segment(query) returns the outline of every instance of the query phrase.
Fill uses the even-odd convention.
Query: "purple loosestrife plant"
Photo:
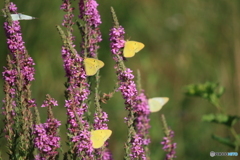
[[[97,58],[97,50],[99,47],[98,43],[101,42],[102,38],[101,37],[101,33],[98,27],[101,23],[100,15],[99,14],[97,9],[98,3],[94,0],[80,0],[79,5],[80,14],[79,17],[83,22],[85,24],[81,24],[80,27],[83,32],[81,32],[82,34],[82,43],[81,48],[84,53],[88,53],[83,55],[84,57],[86,56],[90,57]],[[96,108],[96,112],[94,115],[94,122],[93,127],[95,130],[100,129],[108,129],[108,127],[106,123],[104,123],[108,121],[108,117],[107,113],[103,112],[100,106],[98,93],[99,85],[99,76],[97,72],[96,78],[95,99]]]
[[[99,89],[99,77],[97,72],[96,81],[97,85],[95,89],[95,106],[94,121],[93,126],[94,130],[104,129],[108,129],[108,126],[106,122],[108,122],[108,114],[105,112],[103,110],[100,105],[100,101],[98,89]],[[110,151],[107,147],[108,146],[108,142],[105,142],[104,146],[100,148],[95,150],[95,158],[98,160],[112,160],[112,155]]]
[[[164,146],[163,147],[162,149],[166,152],[167,152],[165,159],[166,160],[174,160],[172,159],[176,158],[176,153],[175,148],[176,150],[177,143],[173,143],[174,131],[173,131],[167,126],[167,122],[166,122],[164,114],[163,116],[162,114],[161,119],[163,124],[164,134],[165,132],[165,137],[163,137],[163,141],[160,143]]]
[[[65,104],[67,116],[67,131],[69,150],[64,154],[64,159],[75,159],[88,160],[92,159],[99,160],[113,160],[112,155],[109,150],[107,141],[100,149],[93,149],[90,138],[92,129],[97,130],[108,129],[108,114],[102,109],[101,104],[106,102],[116,91],[120,91],[125,101],[125,108],[128,112],[128,116],[124,118],[128,128],[128,138],[125,144],[125,155],[124,159],[138,159],[149,160],[148,145],[150,142],[149,133],[149,115],[150,113],[147,99],[142,88],[138,89],[134,81],[134,76],[131,69],[125,67],[122,51],[125,43],[124,36],[125,32],[123,27],[119,25],[118,21],[113,8],[111,8],[114,24],[110,32],[111,50],[113,59],[116,63],[114,67],[116,71],[118,81],[116,89],[111,93],[105,95],[105,92],[101,98],[99,88],[100,80],[99,71],[95,76],[95,90],[90,90],[90,84],[86,75],[83,63],[85,58],[88,57],[98,59],[98,54],[99,44],[102,40],[102,36],[99,27],[102,22],[97,9],[98,3],[94,0],[79,0],[79,17],[81,22],[77,23],[81,32],[82,39],[80,53],[75,48],[75,38],[73,35],[74,17],[72,4],[72,0],[64,0],[60,8],[66,13],[62,22],[62,26],[65,27],[65,32],[59,25],[57,28],[63,41],[62,50],[63,65],[67,78],[65,94]],[[56,100],[47,95],[42,107],[48,107],[48,117],[46,123],[40,123],[40,117],[34,99],[31,98],[31,83],[34,79],[34,64],[33,60],[28,54],[23,40],[19,21],[12,21],[11,17],[11,13],[17,13],[17,9],[16,5],[5,0],[4,14],[7,18],[4,27],[7,38],[7,44],[10,52],[7,58],[7,63],[2,74],[4,81],[4,90],[5,96],[3,100],[4,130],[8,149],[9,159],[34,159],[38,160],[59,159],[60,137],[58,131],[61,124],[53,115],[52,107],[58,105]],[[167,126],[164,121],[165,133],[166,135],[161,143],[163,146],[163,150],[167,152],[166,160],[175,158],[176,143],[171,142],[174,134]],[[88,103],[90,100],[90,93],[94,94],[94,100],[95,110],[93,116],[93,123],[90,123],[90,113]],[[38,154],[34,156],[34,147],[38,150]],[[36,115],[32,116],[31,108],[33,108]]]
[[[32,59],[28,54],[24,44],[21,31],[20,22],[18,21],[12,21],[11,17],[11,13],[17,13],[17,8],[15,4],[6,0],[5,3],[5,7],[3,10],[7,18],[5,23],[4,21],[4,27],[7,39],[7,44],[10,52],[7,58],[7,65],[2,73],[4,81],[4,89],[5,97],[3,100],[3,113],[5,117],[4,121],[5,125],[4,131],[7,142],[9,158],[12,159],[31,159],[33,156],[33,139],[32,130],[33,122],[31,110],[30,108],[36,106],[35,101],[31,97],[31,90],[30,92],[31,83],[34,79],[34,73],[35,71],[33,67],[35,64]]]
[[[121,91],[122,95],[125,100],[125,104],[126,108],[129,112],[128,117],[125,118],[127,124],[129,129],[128,138],[127,142],[125,145],[125,150],[126,152],[125,159],[147,159],[145,151],[143,148],[144,145],[147,145],[149,140],[144,140],[146,137],[142,134],[145,134],[149,127],[144,124],[143,127],[148,127],[145,129],[141,128],[143,117],[142,118],[143,113],[148,111],[148,110],[145,98],[142,94],[138,95],[138,93],[135,82],[133,81],[134,77],[131,69],[125,67],[123,61],[125,59],[122,55],[122,49],[124,46],[125,41],[124,38],[124,34],[125,32],[123,27],[119,25],[116,15],[112,7],[111,9],[114,22],[114,26],[110,32],[111,50],[113,58],[116,63],[115,67],[119,82],[119,86],[118,90]],[[150,121],[146,120],[144,123]],[[140,132],[144,130],[144,133]]]
[[[148,102],[148,98],[147,100],[145,93],[144,95],[144,91],[141,86],[141,79],[140,72],[138,69],[137,76],[137,86],[139,94],[138,96],[139,104],[138,102],[138,107],[139,111],[135,113],[137,115],[134,117],[137,117],[134,122],[137,132],[143,139],[143,144],[146,156],[147,159],[149,160],[150,158],[149,147],[147,146],[151,143],[149,134],[150,124],[150,120],[149,115],[150,117],[150,112]]]
[[[108,129],[108,125],[105,123],[109,121],[108,118],[108,117],[107,113],[103,111],[101,107],[100,108],[99,99],[97,95],[96,95],[95,99],[96,109],[94,115],[94,121],[93,126],[94,130],[103,129]],[[102,147],[98,149],[95,150],[95,154],[96,156],[95,158],[99,160],[111,160],[112,158],[112,156],[109,149],[105,147],[109,145],[108,144],[106,141],[104,147]],[[95,92],[98,93],[97,91]],[[97,90],[97,88],[95,89]]]
[[[143,146],[145,151],[146,157],[147,159],[151,159],[149,157],[149,150],[148,146],[151,141],[150,140],[149,134],[150,122],[150,117],[149,119],[150,112],[148,104],[148,101],[145,95],[143,90],[140,91],[142,92],[138,95],[137,99],[139,100],[138,107],[138,112],[134,113],[137,115],[135,115],[136,119],[134,121],[134,126],[135,124],[137,134],[143,139]]]
[[[126,110],[130,111],[129,112],[129,116],[125,118],[127,125],[128,123],[129,131],[128,140],[126,146],[126,154],[128,154],[124,157],[127,159],[130,157],[132,159],[136,159],[134,158],[141,159],[146,159],[146,156],[143,147],[143,137],[137,132],[139,128],[135,127],[138,126],[136,119],[138,120],[139,116],[138,112],[139,110],[139,99],[138,94],[135,83],[133,80],[134,77],[131,70],[127,67],[126,71],[120,72],[118,79],[120,81],[120,85],[119,89],[122,93],[123,97],[125,100]],[[127,150],[130,149],[130,151]]]
[[[172,143],[172,140],[174,136],[174,131],[173,131],[169,129],[170,131],[170,132],[169,136],[164,137],[162,142],[160,143],[164,146],[163,147],[162,149],[166,152],[167,152],[165,159],[166,160],[173,160],[171,159],[176,158],[175,153],[176,155],[176,151],[175,151],[177,143],[176,145],[176,143]]]
[[[79,5],[80,14],[79,17],[83,22],[84,23],[79,25],[81,30],[82,38],[81,48],[83,53],[82,56],[85,57],[89,57],[98,58],[98,54],[97,51],[99,47],[98,43],[102,41],[102,38],[99,26],[102,23],[101,20],[99,13],[97,9],[98,3],[94,0],[80,0]],[[99,73],[98,71],[95,77],[96,81],[95,94],[95,106],[94,121],[93,126],[94,130],[104,129],[108,129],[107,123],[105,122],[108,122],[108,116],[106,112],[104,112],[100,105],[99,100],[100,100],[99,93],[99,86],[100,80]],[[112,159],[110,151],[106,148],[107,144],[107,141],[104,146],[99,149],[95,149],[95,159],[104,160],[108,160]]]
[[[62,6],[61,4],[61,9],[66,12],[62,25],[67,29],[67,36],[59,26],[57,27],[60,34],[63,42],[62,51],[62,56],[67,79],[66,85],[65,98],[66,96],[65,105],[67,109],[67,113],[68,119],[67,118],[68,132],[68,136],[70,140],[70,149],[69,154],[70,152],[71,159],[76,159],[76,157],[81,157],[81,159],[89,159],[94,158],[92,154],[93,150],[92,144],[90,140],[90,127],[89,123],[85,117],[85,115],[88,111],[88,105],[84,102],[87,100],[90,93],[89,86],[86,75],[83,65],[83,58],[79,56],[75,48],[74,42],[74,38],[72,34],[73,30],[72,26],[74,23],[72,19],[73,17],[73,12],[74,8],[71,7],[71,0],[64,0]]]
[[[97,9],[98,3],[94,0],[80,0],[79,5],[79,7],[80,13],[79,18],[84,21],[82,22],[85,23],[80,25],[82,36],[83,36],[82,41],[81,48],[82,46],[82,52],[84,57],[90,57],[97,58],[97,51],[99,48],[99,47],[98,43],[102,41],[102,38],[99,26],[102,22],[101,23],[101,19]]]
[[[39,154],[35,156],[35,159],[38,160],[46,159],[50,160],[54,160],[58,154],[58,153],[57,149],[60,148],[60,138],[58,135],[58,129],[61,124],[58,120],[54,118],[52,110],[52,107],[58,105],[56,100],[55,100],[48,95],[47,95],[42,107],[47,107],[48,109],[48,118],[46,123],[36,124],[35,125],[33,134],[35,135],[34,144],[34,146],[38,149],[39,153]]]

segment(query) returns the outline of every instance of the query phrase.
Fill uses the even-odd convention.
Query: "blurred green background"
[[[202,83],[206,81],[218,82],[225,87],[226,91],[221,100],[222,105],[226,107],[229,114],[239,114],[240,70],[240,0],[147,0],[121,0],[117,1],[105,0],[98,1],[102,22],[101,29],[103,40],[100,44],[99,58],[105,62],[105,66],[101,70],[101,91],[107,93],[112,90],[116,81],[115,72],[113,68],[114,63],[111,57],[109,46],[109,31],[113,24],[110,12],[110,6],[114,7],[120,23],[125,28],[126,34],[125,39],[136,40],[145,43],[145,48],[134,57],[127,60],[126,66],[132,69],[136,75],[138,68],[141,72],[142,86],[148,97],[165,96],[171,99],[160,112],[151,114],[151,126],[150,133],[152,142],[150,146],[152,160],[164,159],[164,153],[160,144],[163,135],[160,115],[165,114],[168,123],[175,133],[174,139],[177,144],[177,159],[192,160],[210,159],[210,151],[223,152],[234,151],[210,138],[213,133],[226,137],[230,136],[227,128],[213,124],[201,122],[201,115],[215,112],[215,108],[204,100],[193,98],[187,98],[183,93],[183,86],[193,83]],[[40,106],[47,94],[58,100],[59,106],[54,109],[55,116],[62,121],[61,134],[63,146],[66,150],[65,139],[65,127],[66,115],[64,105],[64,84],[66,80],[64,76],[63,63],[61,57],[61,40],[55,26],[61,24],[64,12],[60,10],[61,1],[51,1],[47,0],[35,1],[14,1],[18,8],[18,12],[36,17],[39,19],[28,21],[21,21],[22,32],[26,47],[36,64],[35,80],[32,84],[32,95]],[[110,141],[110,146],[114,159],[118,160],[122,159],[124,152],[123,146],[127,136],[127,128],[123,118],[128,114],[124,109],[124,102],[119,92],[102,108],[109,114],[109,128],[114,131]],[[0,72],[6,64],[6,56],[8,52],[4,30],[0,29],[1,36],[0,43],[1,52],[0,65]],[[79,32],[75,26],[76,45],[79,49],[80,37]],[[45,122],[47,110],[41,107],[42,122]],[[76,16],[78,13],[78,0],[74,4]],[[233,159],[235,157],[216,157],[220,160]],[[4,98],[2,86],[0,87],[0,99]],[[0,22],[2,25],[5,19],[1,17]],[[0,143],[4,144],[5,140],[1,138]],[[4,85],[1,78],[0,86]],[[4,8],[1,2],[0,8]]]

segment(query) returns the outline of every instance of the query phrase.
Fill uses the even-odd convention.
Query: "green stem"
[[[233,127],[230,127],[230,130],[235,139],[237,143],[235,145],[235,150],[238,151],[240,143],[240,140],[238,135]]]

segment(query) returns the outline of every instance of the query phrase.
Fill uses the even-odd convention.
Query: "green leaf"
[[[235,149],[235,143],[233,142],[228,138],[224,138],[214,135],[212,135],[212,138],[217,141],[221,143],[234,149]]]
[[[218,83],[210,82],[204,82],[206,83],[198,84],[192,84],[185,87],[185,94],[189,96],[192,96],[201,97],[208,100],[213,103],[216,104],[218,100],[224,92],[224,87],[220,86],[219,85]]]
[[[223,94],[225,90],[225,88],[221,86],[220,86],[218,91],[218,95],[217,93],[218,97],[221,97]]]
[[[208,122],[212,122],[226,125],[230,127],[234,125],[239,119],[240,121],[240,117],[238,116],[234,116],[222,114],[207,114],[209,115],[204,115],[202,116],[202,120]]]
[[[213,114],[209,114],[207,115],[203,115],[202,117],[202,121],[209,122],[213,122],[215,118],[215,115]]]

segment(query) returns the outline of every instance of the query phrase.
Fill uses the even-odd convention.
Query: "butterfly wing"
[[[96,59],[95,59],[97,64],[95,65],[97,66],[95,66],[97,70],[98,70],[104,66],[104,62],[100,60]]]
[[[167,97],[154,97],[156,98],[152,98],[148,100],[148,101],[150,112],[157,112],[162,109],[163,105],[164,105],[168,102],[169,98]]]
[[[131,41],[126,41],[124,45],[123,55],[125,58],[129,58],[134,56],[135,54],[134,47],[134,43]]]
[[[140,42],[134,41],[126,41],[124,45],[123,55],[125,58],[129,58],[134,56],[135,54],[136,53],[140,51],[140,50],[144,48],[144,44]]]
[[[24,20],[31,20],[36,18],[28,15],[27,15],[19,13],[17,14],[11,14],[11,17],[13,21]]]
[[[145,45],[143,43],[134,41],[135,45],[135,51],[136,53],[143,49]]]
[[[17,14],[11,14],[11,17],[13,21],[21,20],[20,19],[18,14]]]
[[[96,74],[98,70],[104,66],[104,63],[101,61],[97,59],[91,58],[85,58],[84,61],[85,71],[87,76],[91,76]]]
[[[107,139],[111,136],[112,132],[111,130],[93,130],[95,131],[91,131],[91,136],[90,140],[91,138],[93,148],[98,149],[96,148],[101,148],[104,144]]]

